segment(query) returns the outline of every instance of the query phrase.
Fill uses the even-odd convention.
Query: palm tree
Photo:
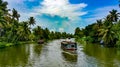
[[[41,38],[43,38],[43,33],[44,35],[43,29],[39,26],[37,26],[37,27],[33,29],[33,33],[36,37],[37,40]]]
[[[111,13],[108,15],[109,19],[113,22],[117,22],[119,15],[120,14],[116,11],[118,10],[114,10],[114,9],[108,13]]]
[[[104,41],[105,46],[113,46],[117,43],[115,42],[114,41],[115,37],[116,39],[115,35],[116,35],[115,31],[111,29],[111,26],[107,26],[109,27],[104,27],[103,29],[99,29],[99,33],[100,31],[99,36],[102,36],[102,40]]]
[[[4,19],[5,15],[6,17],[8,13],[7,5],[9,4],[6,2],[2,2],[4,1],[0,0],[0,25],[1,23],[4,27],[6,24],[6,23]]]
[[[3,14],[3,15],[8,13],[8,11],[7,7],[8,3],[6,2],[2,2],[4,1],[0,0],[0,15]]]
[[[21,40],[28,40],[29,38],[30,33],[31,34],[30,28],[28,27],[28,23],[26,22],[21,22],[18,28],[17,29],[17,34],[18,38],[16,39]]]
[[[73,35],[78,36],[79,36],[80,31],[81,31],[79,27],[78,26],[75,30],[75,34]]]
[[[44,38],[49,39],[50,30],[49,32],[48,28],[45,28],[43,32],[43,34]]]
[[[29,24],[30,26],[35,24],[35,20],[34,17],[30,17],[29,20]]]
[[[20,14],[18,14],[17,9],[16,11],[13,7],[12,14],[13,19],[15,19],[16,18],[18,22],[19,20]]]
[[[101,37],[102,35],[102,40],[103,40],[105,45],[108,46],[115,46],[116,42],[115,39],[116,41],[116,34],[115,30],[111,29],[114,27],[114,23],[112,22],[117,22],[118,21],[119,13],[118,14],[117,10],[112,9],[114,10],[110,11],[110,13],[105,19],[103,22],[104,22],[102,26],[104,26],[102,28],[98,30],[99,32],[99,36]],[[100,22],[101,22],[101,21],[100,20]]]
[[[97,25],[99,29],[101,25],[102,27],[102,20],[100,19],[101,20],[97,20]]]

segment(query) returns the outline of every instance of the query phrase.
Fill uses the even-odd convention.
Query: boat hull
[[[44,42],[44,40],[38,40],[38,44],[43,44]]]

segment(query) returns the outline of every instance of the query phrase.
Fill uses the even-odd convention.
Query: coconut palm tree
[[[30,17],[29,20],[29,22],[28,22],[30,26],[35,24],[35,20],[34,17]]]
[[[115,38],[116,40],[116,32],[113,28],[113,25],[111,21],[107,19],[105,19],[103,25],[103,27],[97,31],[99,31],[99,36],[101,37],[102,35],[102,40],[103,40],[105,45],[108,46],[114,46],[116,43]]]
[[[6,23],[4,19],[4,17],[8,14],[8,10],[7,7],[8,3],[6,2],[2,2],[4,1],[0,0],[0,25],[1,23],[4,27],[6,24]]]
[[[30,28],[28,27],[28,23],[26,22],[21,22],[18,27],[17,30],[17,34],[16,32],[17,37],[16,40],[23,40],[21,41],[25,40],[28,40],[29,38],[30,33],[31,34]]]
[[[1,14],[4,15],[8,13],[8,11],[7,7],[8,3],[1,0],[0,1],[0,16]]]
[[[16,11],[13,7],[12,14],[13,19],[15,19],[16,18],[18,22],[19,20],[20,14],[18,14],[17,9]]]
[[[102,27],[102,20],[100,19],[101,20],[97,20],[97,25],[99,29],[101,25]]]
[[[80,31],[81,31],[79,27],[78,26],[75,30],[75,34],[73,35],[79,36]]]
[[[103,24],[104,24],[102,29],[99,29],[100,32],[99,35],[102,36],[102,40],[103,40],[106,46],[114,46],[116,43],[116,31],[112,29],[115,25],[114,24],[113,22],[117,22],[118,21],[119,13],[118,14],[117,10],[112,9],[114,10],[110,11],[110,14],[105,18],[107,19],[105,19]]]
[[[117,10],[114,10],[114,9],[108,13],[111,13],[107,16],[109,16],[109,20],[110,18],[112,22],[117,22],[118,21],[119,13],[118,14]]]
[[[109,26],[109,27],[101,29],[98,30],[100,31],[99,35],[102,36],[102,40],[104,41],[105,46],[114,46],[116,44],[114,43],[115,35],[116,35],[114,31],[110,29],[112,28]]]
[[[43,38],[43,33],[44,35],[43,29],[39,26],[37,26],[37,27],[33,29],[33,33],[36,37],[37,40],[41,38]]]

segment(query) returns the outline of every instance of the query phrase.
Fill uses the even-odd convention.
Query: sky
[[[96,20],[101,19],[102,19],[107,16],[112,9],[116,9],[116,10],[120,11],[120,8],[118,6],[119,2],[116,0],[3,0],[8,2],[8,8],[11,9],[15,8],[20,14],[21,15],[20,20],[21,21],[27,21],[29,17],[33,16],[35,18],[36,22],[36,26],[41,26],[43,28],[47,28],[51,31],[56,31],[63,32],[74,33],[75,28],[77,27],[84,28],[88,25],[96,22]]]

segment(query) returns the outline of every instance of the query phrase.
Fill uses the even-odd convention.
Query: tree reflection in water
[[[77,62],[77,58],[78,58],[77,54],[69,53],[71,52],[64,52],[66,51],[62,52],[62,55],[65,60],[69,62]]]

